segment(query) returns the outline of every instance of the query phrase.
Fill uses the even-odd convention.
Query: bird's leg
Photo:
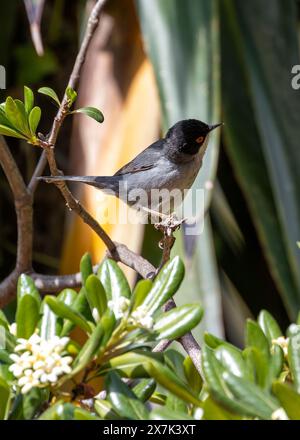
[[[161,222],[154,225],[156,229],[162,231],[163,237],[159,243],[159,247],[163,250],[162,259],[156,273],[158,273],[164,265],[170,258],[170,253],[175,241],[174,232],[179,229],[182,223],[186,221],[186,218],[182,219],[183,220],[178,220],[174,212],[170,216],[166,216]]]

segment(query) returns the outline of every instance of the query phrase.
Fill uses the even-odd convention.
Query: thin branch
[[[17,228],[18,238],[17,249],[16,268],[14,272],[0,284],[0,300],[7,295],[11,299],[14,293],[11,287],[13,284],[16,277],[15,271],[19,273],[17,274],[31,270],[32,258],[32,240],[33,234],[32,219],[33,215],[32,208],[32,197],[27,189],[16,163],[3,137],[0,135],[0,163],[6,176],[13,194],[16,214],[17,218]]]
[[[92,10],[88,20],[84,36],[78,53],[67,85],[75,90],[79,80],[82,67],[85,61],[86,55],[91,41],[98,24],[102,10],[107,0],[98,0]],[[53,123],[48,139],[49,145],[53,146],[55,145],[60,128],[67,114],[67,109],[68,99],[66,93],[65,93],[62,101]],[[44,150],[40,158],[35,171],[28,186],[29,190],[33,194],[35,191],[39,182],[37,177],[41,176],[47,163],[47,158]]]

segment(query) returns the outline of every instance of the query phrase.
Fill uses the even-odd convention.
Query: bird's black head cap
[[[189,119],[180,121],[170,128],[166,135],[166,140],[170,151],[172,155],[180,154],[185,153],[183,154],[193,155],[197,154],[202,145],[204,145],[207,136],[214,126],[211,126],[205,123],[195,119]]]

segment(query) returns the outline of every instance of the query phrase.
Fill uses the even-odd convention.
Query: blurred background
[[[205,203],[210,209],[205,219],[204,232],[199,236],[188,236],[184,228],[178,232],[173,254],[181,254],[186,266],[186,278],[176,297],[177,304],[201,301],[205,309],[205,317],[195,335],[200,341],[203,329],[228,339],[238,345],[242,345],[244,318],[256,315],[263,308],[268,309],[284,327],[290,319],[294,319],[300,308],[300,251],[297,243],[300,239],[300,92],[291,88],[292,67],[299,64],[299,1],[293,0],[108,0],[97,31],[92,42],[80,80],[78,106],[91,105],[100,108],[106,118],[102,125],[82,115],[67,118],[60,133],[56,151],[59,166],[66,174],[101,175],[111,174],[164,133],[177,120],[193,117],[209,123],[224,122],[224,127],[211,138],[203,167],[194,185],[205,190]],[[94,2],[83,0],[11,0],[1,4],[0,27],[0,64],[5,66],[7,89],[0,91],[2,102],[7,95],[22,97],[24,84],[36,91],[41,86],[51,86],[62,97],[78,49],[86,20]],[[99,239],[77,218],[69,213],[57,189],[40,183],[35,199],[34,267],[40,273],[69,273],[77,271],[81,255],[89,250],[95,263],[102,259],[105,249]],[[0,277],[7,275],[14,268],[16,249],[16,231],[14,207],[9,187],[1,169],[0,174]],[[147,258],[154,264],[158,264],[161,252],[157,246],[160,235],[152,226],[126,225],[105,225],[106,229],[113,239],[124,243]],[[29,181],[40,154],[39,150],[11,137],[8,142],[25,178]],[[91,213],[97,217],[109,207],[110,199],[102,200],[96,190],[75,185],[72,189]],[[43,115],[39,130],[45,134],[49,131],[56,109],[44,96],[36,96]],[[134,272],[126,271],[133,284],[135,280]]]

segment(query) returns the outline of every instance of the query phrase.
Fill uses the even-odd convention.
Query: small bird
[[[170,191],[179,190],[183,197],[185,191],[191,187],[202,165],[202,161],[207,147],[210,132],[221,125],[222,123],[210,125],[195,119],[181,120],[170,128],[165,137],[153,143],[120,169],[112,176],[45,176],[38,178],[49,183],[60,181],[73,181],[85,183],[122,199],[130,206],[148,213],[160,213],[165,216],[173,212],[176,205],[173,201],[164,200]],[[167,190],[166,195],[159,198],[153,203],[153,190]],[[134,196],[128,197],[133,190]],[[136,197],[140,190],[142,195]],[[142,196],[146,193],[146,198]]]

